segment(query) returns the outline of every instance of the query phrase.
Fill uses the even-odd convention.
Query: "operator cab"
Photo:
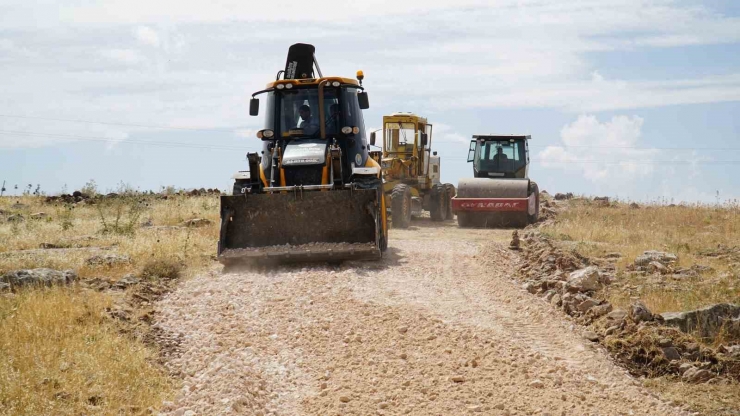
[[[474,162],[474,177],[526,178],[528,174],[529,155],[528,148],[528,141],[532,137],[528,135],[474,135],[471,141],[468,158],[468,162]]]
[[[279,159],[284,172],[286,186],[301,185],[318,185],[324,182],[326,159],[331,146],[336,145],[343,154],[342,178],[347,182],[355,169],[364,167],[368,158],[368,149],[362,110],[369,108],[368,98],[362,86],[363,72],[358,70],[357,80],[338,77],[323,77],[314,56],[314,46],[304,44],[297,44],[290,47],[285,69],[279,72],[276,81],[267,84],[266,89],[253,94],[250,104],[250,115],[258,115],[260,104],[258,95],[265,94],[265,127],[256,134],[264,142],[261,160],[261,166],[269,183],[274,184],[278,175],[272,172],[275,161]]]

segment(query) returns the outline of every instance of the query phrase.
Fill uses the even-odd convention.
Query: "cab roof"
[[[349,84],[359,86],[359,84],[357,80],[349,78],[337,77],[324,77],[320,78],[312,78],[296,79],[278,80],[270,82],[266,86],[267,89],[272,88],[280,84],[291,84],[295,86],[312,85],[318,85],[320,82],[325,80],[330,81],[338,81],[344,84]]]
[[[385,123],[386,121],[391,122],[418,122],[422,123],[427,124],[427,120],[426,118],[410,112],[396,112],[389,115],[382,116]]]
[[[483,140],[531,140],[531,135],[511,134],[487,134],[483,135],[473,135],[472,139]]]

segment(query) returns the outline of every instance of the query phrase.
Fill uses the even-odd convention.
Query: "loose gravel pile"
[[[164,414],[336,415],[455,414],[513,415],[526,414],[680,415],[684,413],[658,400],[577,333],[581,330],[548,305],[527,293],[508,277],[514,270],[517,257],[504,247],[510,232],[463,230],[446,225],[393,232],[389,251],[382,261],[331,266],[282,267],[270,270],[208,275],[187,281],[157,304],[157,328],[178,342],[178,353],[170,355],[166,365],[183,378],[183,388],[175,400],[162,408]],[[499,250],[481,249],[481,244],[501,246]]]

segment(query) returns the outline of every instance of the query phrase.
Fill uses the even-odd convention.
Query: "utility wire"
[[[222,132],[234,129],[231,128],[196,128],[178,127],[155,125],[97,121],[43,117],[0,114],[0,117],[24,119],[55,121],[90,124],[113,125],[118,126],[170,130],[178,130],[208,132],[218,131]],[[711,151],[740,151],[740,147],[714,147],[710,148],[684,147],[652,147],[630,146],[600,146],[578,145],[529,145],[533,148],[545,148],[549,147],[564,148],[592,148],[615,149],[659,150],[688,150]]]
[[[201,128],[174,127],[170,126],[162,126],[143,124],[137,124],[113,122],[108,122],[85,120],[68,119],[44,117],[11,115],[5,114],[0,114],[0,117],[11,118],[55,121],[90,124],[112,125],[119,126],[144,128],[168,130],[204,131],[219,131],[230,130],[227,128],[213,128],[209,129]]]

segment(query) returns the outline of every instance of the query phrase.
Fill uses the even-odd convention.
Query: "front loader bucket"
[[[221,230],[218,251],[219,261],[226,265],[241,263],[273,263],[331,261],[379,258],[381,254],[378,240],[380,229],[378,192],[374,189],[364,190],[355,189],[254,194],[221,197]]]

